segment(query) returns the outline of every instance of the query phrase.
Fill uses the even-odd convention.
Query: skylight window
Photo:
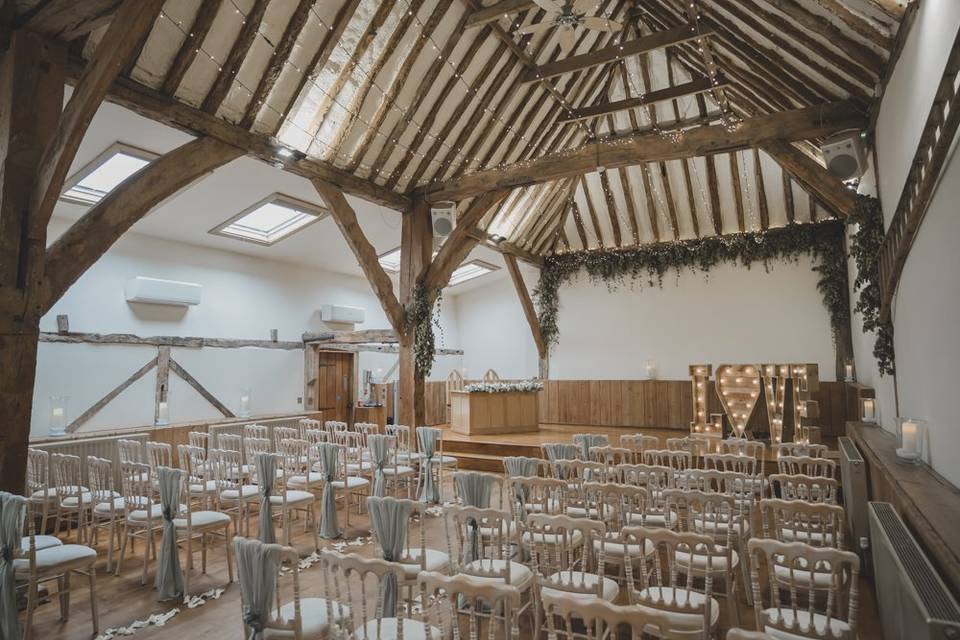
[[[480,277],[500,268],[480,260],[472,260],[461,265],[454,270],[449,281],[448,286],[453,286]]]
[[[267,198],[259,202],[210,231],[211,234],[220,235],[254,243],[269,246],[319,220],[326,214],[326,210],[318,205],[302,201],[280,194],[273,194]]]
[[[60,198],[69,201],[86,205],[95,205],[122,182],[148,164],[158,156],[155,154],[116,142],[67,181],[67,189]]]
[[[379,263],[386,271],[395,272],[393,273],[399,272],[401,263],[401,251],[399,247],[379,256]]]

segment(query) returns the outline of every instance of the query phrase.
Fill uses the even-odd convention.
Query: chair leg
[[[115,517],[111,514],[108,530],[108,545],[106,567],[106,572],[109,574],[112,568],[113,553],[115,534]]]
[[[33,616],[37,605],[38,591],[38,585],[32,576],[28,582],[27,608],[26,621],[24,635],[24,640],[32,640],[32,635]]]
[[[207,533],[201,533],[201,557],[201,572],[206,575],[207,559],[207,549],[208,537]]]
[[[227,564],[229,581],[232,584],[234,580],[233,572],[232,549],[232,537],[230,534],[230,528],[229,525],[224,529],[224,536],[225,540]]]
[[[98,634],[99,629],[96,590],[96,573],[95,566],[91,564],[88,575],[89,585],[89,592],[93,630],[94,635]]]
[[[143,564],[141,582],[142,586],[147,584],[147,577],[149,558],[149,552],[153,543],[154,531],[151,526],[148,531],[148,536],[149,540],[145,541],[143,553]]]
[[[67,571],[63,576],[63,584],[61,598],[61,618],[65,621],[69,619],[70,598],[71,582],[71,571]]]
[[[114,567],[114,575],[118,577],[126,549],[127,542],[131,532],[125,524],[120,535],[121,539],[120,554],[116,564]]]

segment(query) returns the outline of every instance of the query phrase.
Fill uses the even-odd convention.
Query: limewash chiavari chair
[[[278,453],[284,457],[286,462],[287,487],[308,491],[317,495],[321,492],[324,480],[322,474],[314,469],[319,463],[319,452],[317,447],[311,444],[308,440],[296,438],[288,438],[278,442]]]
[[[324,429],[329,433],[329,442],[338,442],[337,437],[338,433],[349,431],[348,423],[340,421],[329,420],[324,422]]]
[[[720,453],[729,454],[734,454],[753,457],[757,459],[761,465],[766,458],[766,442],[755,440],[750,440],[743,438],[728,438],[720,441]]]
[[[565,512],[569,515],[576,517],[599,517],[598,506],[590,501],[591,496],[587,495],[584,489],[584,483],[591,481],[603,481],[605,470],[603,464],[579,460],[559,459],[552,462],[555,477],[562,479],[566,483]]]
[[[338,621],[331,637],[361,640],[394,640],[401,638],[428,640],[439,640],[443,638],[440,629],[429,627],[422,622],[406,616],[405,607],[397,606],[395,612],[385,611],[379,598],[382,586],[389,578],[401,582],[404,576],[404,565],[377,558],[366,558],[353,554],[344,554],[326,549],[321,552],[321,560],[326,589],[327,619]]]
[[[734,487],[739,498],[752,494],[761,499],[767,496],[768,484],[763,475],[763,463],[754,456],[732,453],[727,454],[710,454],[704,457],[705,468],[740,474],[746,477],[746,481]]]
[[[386,425],[385,430],[385,435],[392,436],[397,438],[397,459],[399,464],[414,467],[418,466],[421,455],[418,451],[412,450],[411,441],[411,427],[403,425]]]
[[[239,453],[241,462],[241,477],[249,480],[252,463],[247,463],[243,436],[239,434],[225,433],[218,433],[216,437],[217,448],[221,450],[233,451]]]
[[[256,468],[255,461],[257,453],[272,453],[271,444],[270,440],[266,438],[251,437],[243,438],[244,455],[248,476],[252,479],[254,484],[256,484]]]
[[[129,462],[142,463],[146,462],[143,442],[136,440],[121,439],[117,441],[118,457],[118,462],[121,463]]]
[[[141,584],[146,585],[149,560],[151,553],[156,557],[156,540],[160,536],[163,522],[161,505],[155,498],[154,484],[151,478],[151,471],[148,464],[133,462],[120,463],[120,472],[122,492],[123,526],[120,554],[113,573],[118,576],[125,556],[128,543],[132,543],[138,536],[144,543]]]
[[[237,559],[238,579],[241,585],[241,608],[243,624],[243,638],[250,637],[250,632],[257,630],[247,625],[246,620],[256,621],[265,638],[289,638],[293,640],[328,638],[330,630],[328,614],[330,607],[327,599],[316,597],[300,597],[299,557],[295,548],[278,545],[268,545],[257,540],[236,536],[233,540],[234,552]],[[267,592],[275,594],[271,601],[258,603],[266,610],[256,611],[257,605],[247,601],[248,594],[258,594],[265,581],[269,586]],[[284,568],[292,575],[291,585],[292,599],[282,604],[281,583],[277,579]],[[259,560],[259,565],[249,561],[250,557]]]
[[[557,592],[544,594],[542,598],[548,635],[551,640],[610,640],[616,638],[628,638],[638,640],[647,634],[662,638],[668,638],[669,621],[666,616],[654,612],[644,611],[632,606],[620,606],[601,600],[594,600],[586,602],[582,599]]]
[[[25,494],[33,507],[39,507],[41,523],[40,528],[41,533],[46,533],[48,520],[52,510],[55,517],[57,512],[57,499],[56,488],[51,481],[49,452],[32,447],[28,448],[27,461],[26,488]],[[54,526],[54,531],[58,530],[59,524],[56,520]],[[34,509],[29,512],[34,514]]]
[[[201,557],[201,572],[206,574],[207,550],[211,539],[219,538],[223,540],[226,553],[226,562],[228,573],[228,584],[233,582],[232,538],[231,529],[232,519],[228,514],[208,509],[194,510],[191,506],[191,489],[188,479],[195,476],[196,472],[192,467],[192,457],[188,455],[181,461],[182,472],[179,489],[181,512],[173,519],[178,547],[184,545],[187,556],[187,570],[183,572],[184,584],[184,594],[189,594],[195,542],[199,542]],[[157,522],[162,522],[162,513],[157,518]]]
[[[461,575],[449,576],[436,572],[423,572],[418,577],[420,599],[424,606],[424,622],[431,630],[429,637],[415,636],[427,640],[437,640],[441,638],[461,638],[461,631],[465,626],[469,631],[469,640],[516,640],[520,639],[519,620],[519,610],[522,599],[520,591],[512,585],[505,585]],[[483,619],[488,619],[486,634],[483,633]],[[439,630],[442,635],[433,635],[433,629]]]
[[[330,483],[334,491],[335,499],[338,493],[342,497],[345,505],[345,526],[349,528],[350,508],[356,496],[359,510],[359,504],[361,500],[369,495],[371,485],[370,480],[355,473],[351,474],[347,469],[347,456],[346,447],[337,443],[336,464],[330,475],[334,478]],[[316,470],[325,475],[327,470],[323,469],[323,460],[315,466]]]
[[[816,477],[836,478],[836,461],[825,458],[817,458],[806,456],[782,456],[777,459],[778,472],[781,474],[796,475],[806,475]]]
[[[366,439],[363,433],[353,431],[337,432],[336,442],[344,447],[344,451],[346,458],[346,468],[348,473],[358,476],[367,478],[372,481],[374,466],[370,459],[366,447]]]
[[[146,460],[149,465],[150,473],[150,477],[155,487],[157,487],[157,468],[160,466],[172,466],[172,444],[149,441],[144,443],[144,449],[146,453]]]
[[[674,470],[674,475],[677,476],[681,473],[693,468],[693,457],[689,450],[671,450],[667,449],[655,450],[648,449],[643,452],[642,456],[643,464],[669,467]]]
[[[644,526],[662,526],[674,529],[677,523],[676,515],[667,508],[664,492],[668,489],[674,488],[678,479],[671,467],[659,465],[635,464],[637,465],[620,465],[616,470],[616,483],[644,488],[647,494],[644,515]]]
[[[14,533],[14,540],[21,536],[21,544],[10,551],[14,578],[19,588],[26,588],[26,611],[23,632],[23,640],[32,640],[34,612],[39,603],[39,585],[56,579],[61,621],[68,621],[72,574],[79,574],[87,577],[88,583],[93,633],[96,637],[99,629],[96,589],[96,571],[97,551],[89,546],[78,544],[60,544],[41,547],[37,540],[48,536],[37,536],[35,530],[35,515],[31,512],[36,503],[30,501],[20,502],[19,496],[8,496],[3,505],[3,522],[15,522],[18,530]],[[24,511],[8,516],[7,509]],[[23,522],[29,527],[27,532],[22,531]]]
[[[523,536],[529,543],[531,563],[541,594],[558,592],[587,602],[598,599],[612,602],[618,597],[619,587],[616,581],[605,576],[605,552],[606,530],[604,523],[586,518],[574,518],[564,515],[530,514],[523,526]]]
[[[839,488],[839,483],[836,479],[824,477],[814,477],[802,475],[773,474],[768,478],[772,495],[787,500],[802,500],[815,503],[837,504],[837,499]]]
[[[517,611],[518,617],[528,610],[534,624],[536,638],[539,634],[539,618],[534,575],[531,569],[522,563],[511,560],[513,552],[513,541],[510,535],[511,522],[509,512],[490,508],[486,509],[456,505],[444,505],[443,510],[443,519],[452,574],[466,574],[483,580],[515,586],[526,597],[526,601]],[[486,536],[472,535],[480,528],[491,532]]]
[[[200,508],[209,509],[213,506],[217,489],[217,482],[209,476],[206,451],[196,446],[190,445],[177,445],[179,467],[187,474],[185,480],[191,504],[196,503]]]
[[[315,488],[319,491],[322,485],[322,476],[318,473],[314,474],[321,482],[317,484],[312,483],[308,474],[311,465],[303,459],[310,447],[306,441],[295,439],[286,439],[279,442],[276,457],[277,476],[269,499],[273,516],[281,519],[284,533],[285,544],[290,545],[292,537],[292,516],[300,512],[304,514],[304,533],[309,528],[313,531],[314,548],[319,550],[318,523],[316,506],[317,496],[309,490]]]
[[[619,465],[632,463],[633,453],[630,449],[607,445],[605,446],[596,446],[591,449],[591,461],[604,465],[605,471],[604,473],[605,477],[610,477],[613,468]]]
[[[713,546],[692,556],[688,551],[679,551],[676,556],[678,571],[692,571],[696,578],[705,578],[709,570],[714,584],[714,595],[720,595],[716,589],[716,581],[723,581],[725,589],[723,594],[733,617],[733,624],[739,624],[739,613],[737,597],[737,572],[741,573],[748,604],[753,605],[749,593],[749,573],[742,561],[738,548],[746,533],[741,507],[734,497],[722,494],[697,491],[672,489],[667,492],[666,501],[681,517],[681,530],[709,536],[713,539]]]
[[[637,433],[638,434],[629,434],[621,435],[619,441],[620,447],[628,449],[632,452],[632,463],[637,464],[642,463],[642,455],[645,450],[650,449],[660,449],[660,441],[659,437]]]
[[[548,462],[549,468],[553,471],[553,462],[561,460],[573,460],[578,459],[578,453],[579,449],[576,444],[570,443],[543,443],[540,445],[541,453],[541,457]],[[554,470],[553,476],[559,478]]]
[[[301,439],[308,441],[310,445],[315,447],[317,444],[328,442],[328,433],[322,429],[303,429]]]
[[[409,509],[411,516],[405,520],[405,540],[400,555],[393,561],[402,565],[404,569],[404,578],[399,584],[400,590],[407,589],[408,594],[407,603],[411,604],[414,599],[413,593],[417,582],[417,576],[422,571],[448,572],[450,567],[450,558],[446,552],[426,547],[426,506],[419,501],[400,498],[383,498],[369,497],[367,502],[381,500],[392,500]],[[382,557],[382,542],[378,540],[375,528],[371,526],[371,535],[374,539],[378,557]]]
[[[777,452],[777,457],[787,456],[792,457],[807,457],[820,458],[824,457],[829,448],[826,445],[800,442],[789,442],[772,446]]]
[[[530,513],[561,514],[566,511],[566,494],[568,489],[566,481],[556,478],[532,477],[512,477],[508,479],[511,490],[509,494],[509,504],[512,522],[522,522]]]
[[[91,494],[82,481],[81,461],[79,456],[55,453],[50,456],[51,473],[57,495],[57,526],[54,533],[59,537],[62,526],[66,524],[68,536],[71,520],[76,523],[76,533],[78,542],[85,542],[88,532],[87,525],[92,509]]]
[[[258,502],[259,495],[257,486],[248,483],[249,477],[245,472],[240,451],[221,449],[211,449],[208,453],[208,468],[216,486],[215,501],[216,509],[231,516],[234,521],[234,529],[238,534],[245,530],[249,536],[249,527],[250,505]]]
[[[244,439],[250,438],[265,439],[269,440],[270,436],[270,432],[268,427],[264,425],[254,424],[248,424],[243,426],[242,435]]]
[[[390,494],[390,488],[392,484],[394,496],[399,494],[401,484],[406,484],[407,498],[411,497],[416,475],[416,470],[413,466],[400,463],[400,454],[397,444],[397,437],[388,435],[385,439],[386,453],[386,461],[383,471],[386,483],[386,493]]]
[[[770,538],[785,542],[802,542],[817,547],[844,548],[844,539],[845,511],[842,506],[822,503],[813,503],[799,500],[765,499],[760,502],[760,510],[764,538]]]
[[[300,439],[300,432],[299,428],[280,426],[275,426],[273,429],[273,437],[274,447],[278,452],[280,443],[289,439]]]
[[[857,635],[859,557],[854,553],[831,548],[818,548],[800,542],[786,543],[770,539],[753,538],[748,542],[751,570],[751,580],[757,628],[775,637],[841,640],[853,640]],[[826,598],[815,596],[822,585],[829,594]],[[761,582],[760,567],[766,567],[766,585]],[[764,604],[763,595],[769,596],[770,604]],[[788,594],[788,602],[783,601],[784,594]]]
[[[107,529],[107,556],[106,569],[108,573],[112,570],[114,545],[119,539],[123,512],[122,507],[122,499],[119,493],[114,490],[114,466],[111,461],[93,456],[87,456],[87,468],[92,507],[90,523],[91,534],[89,538],[92,545],[98,544],[100,529]]]
[[[188,432],[188,444],[191,446],[200,448],[206,451],[210,445],[210,435],[205,432]]]
[[[630,525],[640,525],[650,516],[648,512],[649,498],[647,489],[635,486],[610,483],[585,483],[585,491],[595,503],[603,505],[604,517],[600,518],[595,515],[597,510],[590,517],[605,523],[606,535],[602,542],[595,539],[593,545],[593,553],[599,553],[602,546],[605,556],[605,563],[618,568],[617,581],[623,581],[627,575],[625,568],[630,561],[641,566],[650,549],[642,549],[638,545],[628,549],[628,542],[622,536],[623,529]]]
[[[304,418],[298,421],[299,439],[308,439],[306,436],[306,431],[311,430],[323,430],[323,423],[319,420],[307,418]]]
[[[630,603],[645,613],[659,613],[667,619],[668,629],[664,629],[663,638],[710,638],[717,629],[720,611],[719,603],[713,596],[712,581],[716,556],[712,552],[715,546],[711,536],[690,532],[679,532],[661,528],[627,527],[622,532],[623,539],[631,546],[649,549],[650,571],[642,564],[638,581],[632,571],[633,562],[627,562],[627,589]],[[699,555],[703,560],[703,586],[699,589],[695,583],[696,572],[691,566]]]
[[[366,447],[367,443],[367,437],[370,435],[379,433],[379,427],[376,423],[358,422],[354,422],[354,431],[361,434],[363,437],[363,446]]]

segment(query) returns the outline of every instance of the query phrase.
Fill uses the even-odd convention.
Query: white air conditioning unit
[[[126,280],[125,289],[125,297],[127,302],[132,302],[178,306],[187,306],[198,305],[201,300],[202,287],[200,284],[138,276]]]
[[[823,142],[821,149],[828,171],[841,180],[848,180],[860,177],[866,171],[867,165],[866,153],[859,132],[841,134],[830,138]]]
[[[365,318],[365,308],[337,305],[321,305],[320,309],[321,315],[321,319],[325,322],[360,324],[364,322]]]
[[[456,224],[456,203],[451,201],[441,201],[431,205],[431,210],[433,234],[434,238],[444,238],[450,235]]]

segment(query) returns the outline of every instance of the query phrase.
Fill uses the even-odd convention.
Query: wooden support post
[[[170,361],[170,346],[162,346],[158,348],[156,381],[155,390],[155,407],[154,424],[158,423],[160,415],[160,403],[169,401],[168,400]]]
[[[414,289],[422,274],[429,268],[432,252],[432,232],[430,206],[425,200],[417,198],[410,211],[404,212],[402,220],[401,239],[400,301],[405,309],[409,309],[413,301]],[[413,346],[416,327],[407,325],[400,337],[399,405],[398,416],[398,423],[414,427],[423,425],[425,417],[424,384],[424,375],[416,366]]]
[[[0,61],[0,198],[0,413],[4,423],[0,433],[0,490],[23,493],[36,367],[40,315],[36,274],[42,274],[46,232],[44,224],[38,237],[28,238],[31,221],[30,197],[37,184],[38,170],[44,151],[56,130],[63,102],[65,47],[30,31],[16,31]]]
[[[68,315],[64,314],[58,314],[57,317],[57,330],[58,334],[63,335],[69,333],[69,320]]]

